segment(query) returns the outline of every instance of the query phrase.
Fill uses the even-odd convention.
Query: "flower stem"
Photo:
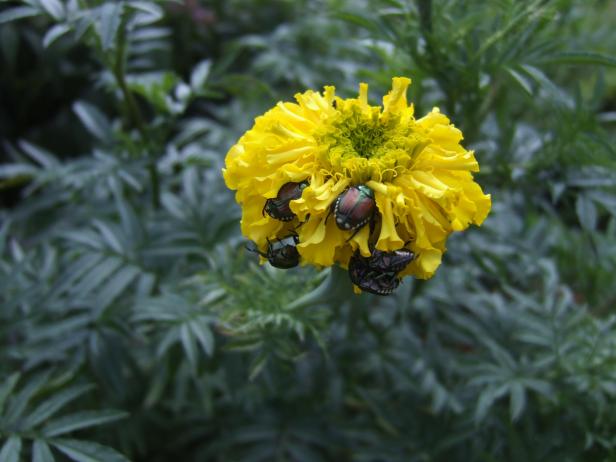
[[[420,25],[424,32],[424,35],[432,33],[432,0],[417,0],[418,5],[420,20]]]
[[[146,157],[148,157],[148,168],[152,192],[152,204],[155,209],[159,208],[160,204],[160,182],[156,162],[151,155],[149,136],[140,110],[136,100],[129,88],[126,81],[125,59],[126,41],[126,28],[125,30],[126,17],[123,13],[120,27],[118,33],[118,40],[113,68],[113,74],[122,93],[128,116],[133,124],[137,129],[141,138]]]

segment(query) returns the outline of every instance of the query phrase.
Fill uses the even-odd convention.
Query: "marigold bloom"
[[[256,120],[254,126],[229,150],[223,175],[228,187],[237,191],[236,199],[243,209],[241,228],[244,235],[256,243],[261,251],[266,252],[268,241],[297,233],[299,240],[298,249],[302,262],[322,266],[338,264],[346,268],[352,255],[358,250],[364,256],[370,256],[372,247],[387,252],[407,247],[418,256],[399,274],[430,278],[440,264],[447,237],[452,232],[466,229],[471,223],[482,224],[491,207],[491,199],[473,179],[472,172],[480,170],[474,154],[461,146],[462,134],[437,107],[421,119],[415,119],[412,105],[407,104],[406,93],[411,79],[399,77],[393,79],[393,88],[383,99],[383,107],[368,105],[368,84],[360,84],[358,98],[342,99],[336,96],[334,87],[327,85],[322,93],[309,90],[295,96],[297,103],[281,102]],[[364,226],[356,233],[340,229],[329,215],[336,198],[349,186],[365,184],[374,191],[378,215],[372,226]],[[297,216],[289,221],[278,220],[263,212],[267,199],[275,198],[283,184],[308,181],[299,198],[290,201],[290,208]]]

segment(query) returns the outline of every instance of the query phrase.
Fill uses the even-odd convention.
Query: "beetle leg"
[[[327,220],[328,220],[332,212],[332,207],[330,207],[327,215],[325,219],[325,225],[327,224]]]
[[[370,231],[369,238],[373,235],[376,228],[378,217],[379,219],[380,215],[377,211],[372,214],[372,215],[369,220]]]
[[[297,230],[298,229],[306,223],[309,219],[310,218],[310,214],[307,214],[305,220],[297,225],[293,230]]]
[[[345,242],[348,242],[355,237],[363,227],[365,225],[360,225],[362,226],[357,227],[353,233]]]

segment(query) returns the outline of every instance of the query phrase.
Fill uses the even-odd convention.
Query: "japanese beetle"
[[[397,273],[401,271],[415,258],[415,254],[412,251],[402,248],[397,250],[389,252],[382,251],[375,249],[373,251],[367,262],[368,266],[372,269],[384,272],[393,272]]]
[[[414,253],[407,249],[404,248],[388,252],[373,249],[370,257],[364,257],[357,251],[350,260],[348,270],[352,282],[363,290],[378,295],[387,295],[392,293],[400,284],[400,279],[397,274],[404,269],[415,257]]]
[[[349,261],[348,271],[351,281],[362,290],[373,294],[383,296],[391,294],[400,284],[400,279],[395,271],[378,271],[369,266],[370,258],[366,258],[356,253]]]
[[[334,214],[337,226],[342,230],[358,230],[373,219],[376,209],[376,203],[374,197],[374,191],[364,184],[350,187],[338,196],[334,204]]]
[[[277,239],[273,241],[268,241],[268,248],[266,253],[261,252],[256,248],[251,248],[247,247],[247,249],[260,255],[267,259],[271,265],[277,268],[286,269],[293,268],[299,264],[300,257],[296,247],[299,242],[298,235],[292,234],[281,239]]]
[[[267,199],[263,209],[263,213],[267,213],[272,218],[283,221],[291,221],[296,215],[291,210],[289,206],[290,201],[300,198],[304,189],[310,184],[306,181],[297,183],[293,182],[285,183],[279,190],[276,198]]]

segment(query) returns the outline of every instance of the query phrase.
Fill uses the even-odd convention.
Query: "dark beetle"
[[[400,279],[397,274],[404,269],[415,257],[414,253],[407,249],[403,248],[397,250],[388,252],[374,249],[369,257],[364,257],[357,251],[350,260],[348,270],[352,282],[363,290],[378,295],[386,295],[390,294],[397,288],[400,283]]]
[[[273,218],[283,221],[291,221],[296,215],[291,210],[289,206],[290,201],[300,198],[304,189],[310,184],[306,181],[298,183],[292,182],[286,183],[280,188],[276,197],[268,199],[267,200],[262,211]]]
[[[367,262],[368,266],[372,269],[385,272],[393,272],[397,273],[401,271],[415,258],[415,254],[407,249],[403,248],[398,250],[388,252],[375,249],[373,251]]]
[[[369,266],[370,257],[366,258],[356,253],[349,261],[348,271],[351,281],[363,291],[382,296],[391,294],[400,284],[400,279],[395,271],[387,271],[383,272],[374,269]]]
[[[342,230],[358,230],[373,219],[376,209],[376,204],[373,190],[364,184],[350,187],[338,196],[334,204],[334,214],[337,226]]]
[[[260,255],[267,259],[271,265],[277,268],[286,269],[293,268],[299,264],[300,257],[296,247],[299,242],[298,235],[293,234],[273,241],[268,241],[268,249],[266,253],[261,252],[256,248],[251,248],[247,247],[247,249]]]

